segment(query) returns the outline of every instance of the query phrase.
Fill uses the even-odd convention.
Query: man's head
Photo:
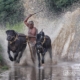
[[[31,28],[35,27],[34,26],[34,22],[33,21],[29,21],[28,23],[28,27]]]

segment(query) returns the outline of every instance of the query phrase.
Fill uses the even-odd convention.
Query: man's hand
[[[29,17],[30,17],[35,14],[30,14]]]
[[[29,38],[27,35],[26,37],[27,41]]]
[[[29,18],[33,15],[35,14],[30,14],[24,21],[24,23],[28,26],[27,22]]]

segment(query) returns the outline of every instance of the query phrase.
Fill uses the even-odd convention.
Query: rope
[[[44,37],[44,39],[42,43],[42,45],[45,43],[46,39],[46,37]]]
[[[9,41],[10,45],[11,44],[17,40],[18,39],[17,34],[15,38],[13,41]]]

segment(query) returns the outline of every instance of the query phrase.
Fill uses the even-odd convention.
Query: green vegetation
[[[2,64],[2,57],[0,53],[0,64]]]
[[[2,58],[1,54],[2,50],[2,46],[0,44],[0,65],[2,65]]]
[[[45,0],[46,4],[46,5],[49,9],[51,11],[57,11],[55,12],[61,11],[74,3],[80,1],[80,0]]]
[[[23,22],[24,16],[24,9],[22,0],[0,0],[0,25],[4,25],[2,24],[6,25],[7,23],[11,24],[11,25],[19,22],[19,24],[22,20]],[[76,2],[80,1],[80,0],[43,0],[46,2],[46,6],[48,7],[50,11],[54,11],[59,12],[63,10],[65,8],[66,8]],[[40,2],[39,0],[37,1]]]
[[[1,67],[1,70],[8,70],[10,68],[8,66],[4,65],[5,66]]]
[[[8,22],[11,24],[18,23],[16,22],[21,22],[23,20],[24,16],[24,8],[22,3],[21,0],[0,0],[0,24],[6,24]]]
[[[0,73],[4,70],[8,70],[9,69],[7,65],[4,63],[3,58],[1,54],[3,50],[1,44],[0,45]]]
[[[15,23],[17,24],[12,25],[8,23],[6,25],[7,30],[14,30],[18,32],[23,32],[24,30],[24,25],[21,21],[20,23]]]

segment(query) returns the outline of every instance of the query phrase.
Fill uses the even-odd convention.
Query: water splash
[[[76,9],[75,10],[71,12],[69,11],[65,13],[56,19],[50,19],[47,17],[43,17],[47,14],[44,15],[44,12],[40,12],[39,14],[35,15],[31,18],[29,19],[31,19],[35,22],[35,26],[37,27],[39,31],[43,29],[43,30],[45,33],[46,34],[50,36],[52,40],[53,52],[53,56],[60,58],[58,59],[62,58],[61,59],[63,58],[72,59],[70,60],[74,59],[74,55],[76,52],[76,50],[73,50],[72,49],[72,45],[71,47],[72,44],[74,49],[77,45],[78,46],[79,39],[78,42],[77,41],[77,40],[75,40],[75,35],[77,34],[76,28],[80,25],[78,25],[79,23],[79,21],[78,21],[80,17],[80,9],[78,8]],[[31,7],[35,8],[35,4],[34,6],[30,4],[29,7],[29,8]],[[29,12],[27,15],[30,13],[34,12],[35,11],[31,9],[32,12]],[[74,39],[75,41],[75,42],[73,43]],[[75,43],[76,41],[77,43],[76,45]],[[71,49],[73,51],[71,53]],[[28,7],[27,8],[28,10]]]
[[[1,29],[0,32],[0,43],[2,47],[3,50],[1,54],[3,58],[3,61],[10,67],[11,67],[13,63],[12,64],[8,57],[7,48],[7,43],[5,30]]]
[[[80,26],[76,24],[79,22],[77,22],[80,17],[80,9],[79,8],[74,11],[72,12],[67,12],[62,19],[63,19],[64,23],[62,24],[62,28],[59,33],[56,39],[54,40],[53,45],[53,50],[54,52],[52,53],[59,55],[61,57],[66,57],[66,56],[70,58],[69,55],[75,55],[73,54],[77,52],[76,51],[72,50],[72,52],[74,51],[74,53],[73,53],[69,53],[70,49],[70,47],[73,48],[71,46],[73,43],[71,42],[75,40],[75,36],[77,32],[75,31],[77,27],[78,26]],[[73,47],[76,48],[74,47],[79,45],[77,43],[76,45],[75,42],[77,42],[77,40],[74,42],[75,46],[74,44]]]

